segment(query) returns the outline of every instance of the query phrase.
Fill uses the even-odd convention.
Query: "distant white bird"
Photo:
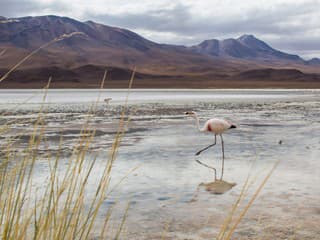
[[[217,134],[218,135],[219,135],[221,139],[222,149],[222,167],[220,180],[222,180],[224,172],[224,143],[222,135],[222,133],[230,129],[234,128],[238,127],[237,126],[228,121],[224,119],[213,118],[206,121],[206,122],[203,127],[204,128],[200,128],[199,119],[196,113],[192,111],[188,111],[190,112],[185,112],[186,115],[189,116],[193,117],[196,121],[196,125],[200,132],[212,132],[214,135],[214,143],[202,149],[195,154],[195,155],[199,155],[204,151],[210,148],[211,147],[216,145]],[[198,163],[214,170],[215,174],[215,180],[217,179],[216,176],[216,169],[207,165],[203,163],[198,160],[196,160]]]
[[[111,98],[105,98],[104,101],[106,104],[110,104],[108,103],[113,99]]]

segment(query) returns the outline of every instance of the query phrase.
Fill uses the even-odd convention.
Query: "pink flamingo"
[[[216,145],[217,139],[217,135],[219,135],[221,140],[222,150],[222,168],[220,180],[222,180],[224,172],[224,143],[223,139],[222,134],[223,133],[228,130],[234,128],[238,127],[226,120],[222,119],[214,118],[207,120],[202,128],[200,128],[199,119],[196,113],[192,111],[188,111],[190,112],[185,112],[186,115],[189,116],[193,117],[196,121],[196,125],[200,132],[212,132],[214,135],[214,143],[198,151],[195,155],[197,156],[201,154],[204,151],[210,148],[211,147]],[[217,180],[216,175],[216,169],[205,164],[198,160],[196,160],[198,163],[209,168],[214,170],[215,176],[215,180]]]

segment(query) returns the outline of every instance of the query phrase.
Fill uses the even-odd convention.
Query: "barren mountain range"
[[[238,38],[221,40],[211,39],[190,47],[156,43],[128,30],[96,23],[91,21],[81,22],[66,17],[50,16],[10,18],[0,17],[0,77],[20,60],[32,51],[62,35],[77,32],[81,33],[54,43],[42,49],[25,62],[6,79],[0,83],[0,88],[30,88],[43,87],[52,75],[52,87],[98,87],[105,69],[108,69],[106,87],[127,87],[132,70],[136,68],[134,87],[195,88],[240,88],[271,87],[320,88],[320,59],[315,58],[308,61],[296,55],[285,53],[277,50],[252,35],[244,35]]]

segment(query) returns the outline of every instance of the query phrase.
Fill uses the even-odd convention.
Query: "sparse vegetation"
[[[230,240],[233,235],[241,221],[244,217],[252,205],[267,182],[273,172],[277,166],[279,162],[279,161],[275,163],[273,167],[266,176],[265,176],[260,184],[253,194],[250,198],[248,203],[243,207],[241,205],[248,194],[247,195],[249,188],[252,187],[253,182],[254,184],[255,178],[250,180],[250,174],[248,174],[248,176],[237,199],[231,208],[229,213],[226,217],[222,225],[219,233],[216,239],[217,240]]]
[[[48,143],[44,135],[46,129],[44,108],[39,113],[33,129],[28,145],[21,153],[17,153],[13,146],[13,142],[18,139],[8,139],[2,156],[0,168],[0,221],[1,227],[0,235],[2,239],[88,239],[93,236],[93,232],[97,217],[103,202],[107,199],[111,171],[128,121],[124,110],[119,122],[119,126],[110,151],[110,157],[106,160],[102,176],[96,186],[96,193],[92,199],[88,199],[85,193],[88,187],[88,180],[97,158],[87,161],[87,154],[95,135],[95,130],[90,127],[88,118],[83,125],[78,142],[74,147],[66,168],[61,175],[60,154],[54,155],[47,149],[44,156],[39,154],[40,145],[48,147]],[[50,171],[47,181],[35,185],[33,181],[36,161],[47,161]],[[112,207],[106,212],[103,226],[99,230],[101,239],[104,239],[112,211]],[[123,221],[116,235],[117,240],[120,235]],[[61,138],[59,146],[63,146],[63,138]],[[7,124],[3,130],[10,128]]]

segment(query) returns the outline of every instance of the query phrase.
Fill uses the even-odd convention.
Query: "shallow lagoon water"
[[[164,235],[168,239],[203,239],[214,238],[232,205],[241,191],[242,186],[249,173],[256,179],[249,192],[249,196],[276,161],[280,160],[280,164],[236,232],[235,239],[285,239],[295,236],[299,239],[319,239],[320,235],[318,224],[320,217],[320,137],[320,90],[210,90],[206,91],[182,90],[132,90],[129,96],[129,109],[132,120],[126,134],[113,170],[111,186],[115,184],[132,169],[138,166],[138,169],[128,176],[104,204],[105,209],[116,203],[117,207],[114,213],[115,222],[120,219],[123,213],[122,205],[131,202],[126,228],[126,239],[160,239]],[[61,134],[65,136],[66,142],[64,149],[67,158],[72,145],[77,139],[79,131],[87,116],[88,111],[99,94],[99,90],[50,90],[46,105],[48,130],[46,134],[51,142],[50,147],[54,150]],[[238,184],[224,195],[214,195],[201,188],[197,191],[199,184],[213,181],[213,172],[196,163],[194,153],[213,142],[213,135],[197,132],[193,120],[185,118],[183,112],[188,110],[197,111],[202,121],[211,117],[222,117],[230,119],[238,125],[238,129],[233,129],[224,135],[226,158],[225,180]],[[90,183],[93,190],[108,155],[108,149],[113,139],[120,111],[127,92],[118,90],[106,90],[101,93],[101,99],[112,97],[110,105],[100,102],[95,113],[91,115],[90,125],[97,130],[97,136],[88,157],[99,153],[99,158]],[[17,119],[29,121],[35,118],[42,97],[41,92],[30,90],[0,90],[0,108],[2,112],[2,121]],[[220,169],[221,151],[219,144],[213,148],[202,154],[199,159]],[[47,178],[45,161],[37,164],[38,173],[35,177],[39,183]],[[27,123],[17,124],[4,138],[31,127]],[[28,99],[22,106],[17,104]]]
[[[249,101],[260,99],[268,100],[291,99],[303,96],[308,97],[318,95],[319,90],[292,90],[282,89],[274,90],[262,89],[258,90],[242,89],[224,89],[220,90],[214,89],[205,90],[185,89],[165,89],[161,90],[157,89],[130,89],[130,103],[155,102],[170,102],[174,103],[179,101],[183,102],[196,101],[230,101],[251,100]],[[112,103],[120,103],[124,101],[127,95],[128,91],[121,89],[105,89],[101,90],[93,89],[66,89],[62,90],[56,89],[48,89],[45,102],[50,103],[85,103],[97,101],[98,95],[102,100],[106,98],[112,98]],[[36,103],[43,102],[43,97],[46,90],[32,89],[0,89],[0,104],[16,103],[20,103],[26,100],[30,103]]]

